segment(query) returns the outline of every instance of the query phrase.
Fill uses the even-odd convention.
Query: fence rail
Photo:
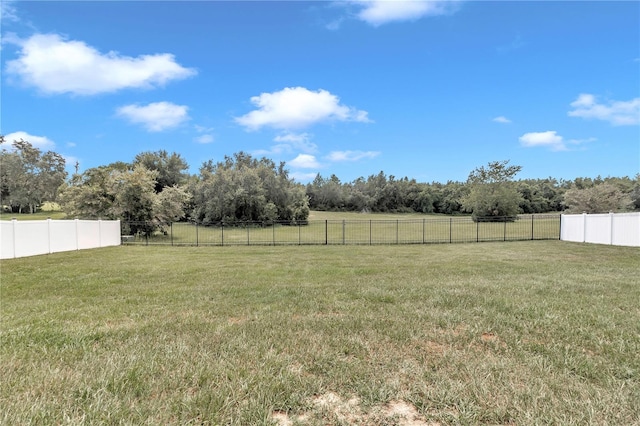
[[[523,215],[501,221],[481,221],[475,222],[469,217],[427,218],[423,219],[389,220],[321,220],[300,222],[256,222],[200,224],[184,222],[176,222],[165,226],[163,230],[148,234],[127,235],[129,229],[145,229],[142,223],[122,223],[123,235],[122,244],[162,245],[220,246],[235,245],[377,245],[454,243],[498,241],[539,240],[560,239],[560,214],[551,215]]]

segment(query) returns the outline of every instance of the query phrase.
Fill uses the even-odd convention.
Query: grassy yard
[[[323,425],[576,424],[623,425],[640,424],[640,252],[638,248],[577,244],[553,241],[442,245],[358,246],[148,247],[128,246],[1,261],[0,424],[135,424]]]
[[[313,212],[308,223],[300,226],[278,223],[272,226],[258,223],[236,226],[203,226],[185,222],[175,223],[152,235],[136,235],[127,241],[132,244],[207,245],[349,245],[452,243],[464,242],[559,239],[560,229],[560,216],[556,214],[550,215],[524,215],[514,222],[488,222],[476,223],[468,216],[453,217],[432,215],[332,213]]]

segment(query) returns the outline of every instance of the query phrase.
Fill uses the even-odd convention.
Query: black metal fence
[[[130,229],[150,229],[149,224],[134,222],[122,222],[122,244],[155,245],[224,246],[239,245],[376,245],[458,243],[495,241],[547,240],[560,238],[560,214],[547,214],[545,215],[521,215],[515,218],[511,217],[504,220],[474,221],[469,217],[432,217],[421,219],[377,220],[313,220],[302,223],[290,222],[256,222],[200,224],[185,222],[175,222],[152,232],[132,234]]]

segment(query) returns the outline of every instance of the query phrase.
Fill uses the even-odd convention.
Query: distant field
[[[640,253],[638,248],[566,243],[559,240],[446,245],[353,246],[161,247],[126,246],[1,261],[0,424],[40,424],[417,425],[479,424],[504,425],[571,424],[640,425],[640,282],[637,269]]]
[[[16,213],[8,213],[4,212],[0,213],[0,220],[11,220],[14,218],[18,220],[45,220],[49,218],[52,219],[65,219],[66,217],[65,213],[58,211],[40,211],[33,214],[23,213],[22,214]]]
[[[64,212],[60,211],[60,207],[57,203],[45,202],[41,207],[40,211],[33,214],[4,212],[4,205],[2,210],[0,208],[0,220],[10,220],[14,218],[18,220],[42,220],[50,218],[53,219],[64,219],[66,216]]]
[[[514,222],[490,222],[476,223],[468,216],[456,216],[405,214],[369,214],[312,212],[307,223],[301,225],[279,224],[274,225],[257,223],[233,226],[197,226],[191,223],[175,223],[165,229],[165,233],[156,233],[150,236],[138,235],[128,241],[133,244],[210,245],[341,245],[412,244],[526,240],[559,239],[560,229],[560,215],[524,215]]]

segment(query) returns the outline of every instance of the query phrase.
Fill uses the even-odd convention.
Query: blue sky
[[[117,161],[131,162],[138,152],[164,150],[181,154],[194,174],[207,159],[217,161],[240,150],[286,163],[292,177],[305,184],[319,172],[326,177],[335,174],[344,182],[380,173],[430,182],[465,181],[470,171],[489,162],[506,160],[523,167],[517,178],[631,177],[640,172],[640,2],[390,1],[265,1],[19,2],[2,0],[1,89],[1,132],[11,139],[23,137],[44,150],[51,149],[66,156],[70,172],[77,160],[80,171]]]

